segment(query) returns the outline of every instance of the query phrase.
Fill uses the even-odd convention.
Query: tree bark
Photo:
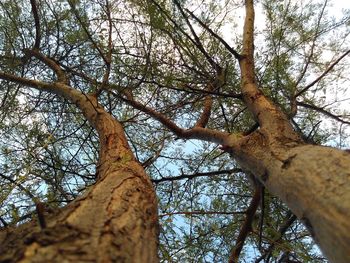
[[[350,154],[345,151],[338,150],[333,148],[306,144],[295,142],[291,142],[289,138],[280,138],[280,143],[270,139],[268,133],[261,129],[242,139],[233,148],[231,154],[240,165],[254,174],[272,194],[279,197],[306,226],[326,257],[332,262],[345,263],[350,261],[350,166]]]
[[[100,145],[99,162],[96,173],[97,181],[86,193],[72,202],[56,214],[45,218],[47,227],[41,230],[37,222],[31,222],[16,228],[7,228],[0,232],[0,241],[2,245],[0,249],[0,262],[7,262],[153,262],[158,262],[158,231],[157,200],[151,181],[145,173],[143,168],[135,159],[128,145],[122,126],[98,104],[96,99],[92,96],[86,95],[63,84],[48,84],[42,83],[38,86],[32,83],[37,88],[58,94],[75,103],[99,134]]]
[[[99,134],[101,147],[97,172],[97,182],[85,194],[74,201],[58,213],[47,218],[46,228],[40,230],[38,222],[31,222],[13,230],[9,228],[0,232],[1,252],[0,262],[86,262],[157,262],[157,212],[156,197],[149,179],[140,165],[136,162],[127,142],[121,125],[100,107],[94,97],[83,94],[61,83],[46,83],[20,78],[0,71],[0,78],[60,95],[76,104]],[[259,129],[248,135],[233,135],[200,127],[184,130],[159,113],[132,100],[127,101],[133,106],[153,116],[181,138],[195,138],[222,144],[242,167],[254,174],[266,187],[270,192],[280,198],[308,228],[326,256],[332,261],[341,263],[350,262],[350,157],[349,153],[331,148],[305,144],[294,130],[287,118],[280,109],[265,97],[256,84],[254,68],[254,9],[252,0],[246,0],[246,16],[244,25],[242,54],[238,56],[241,72],[241,89],[244,102],[259,124]],[[58,68],[57,75],[62,75]]]
[[[328,259],[332,262],[345,263],[350,261],[350,153],[332,148],[305,144],[294,130],[285,114],[279,108],[266,98],[256,83],[254,65],[254,13],[253,0],[245,0],[246,14],[244,26],[242,56],[240,60],[241,78],[241,89],[245,103],[258,122],[260,128],[251,134],[240,139],[235,137],[227,143],[235,160],[243,167],[255,175],[265,186],[270,192],[280,198],[307,227],[314,239]]]
[[[326,257],[332,262],[337,262],[341,263],[350,262],[350,157],[349,153],[328,147],[324,147],[312,145],[302,145],[289,150],[286,157],[282,162],[274,161],[266,175],[268,176],[265,184],[271,192],[280,197],[309,230],[314,239],[320,246]]]

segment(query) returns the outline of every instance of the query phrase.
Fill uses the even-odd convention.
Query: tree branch
[[[192,174],[182,174],[178,176],[170,177],[165,177],[158,179],[152,179],[151,181],[154,183],[168,182],[186,179],[192,179],[198,177],[212,176],[225,174],[229,174],[243,172],[240,168],[232,168],[234,169],[224,170],[214,171],[210,172],[206,172],[200,173],[200,172]]]
[[[40,202],[39,198],[34,196],[33,194],[20,183],[16,181],[10,177],[0,173],[0,176],[5,179],[7,180],[16,186],[21,190],[27,195],[29,196],[35,205],[36,209],[37,217],[38,215],[39,224],[42,229],[46,227],[46,222],[44,214],[45,210],[45,204],[42,202]]]
[[[297,105],[302,106],[302,107],[311,109],[321,113],[331,118],[344,124],[349,124],[350,126],[350,121],[346,121],[340,118],[340,116],[338,116],[329,112],[322,107],[320,107],[313,105],[302,102],[298,102],[297,100]]]
[[[242,77],[245,83],[255,83],[255,79],[254,56],[254,22],[255,14],[254,9],[253,0],[245,0],[245,7],[246,13],[243,30],[243,50],[242,54],[243,58],[240,60],[242,69]],[[244,61],[242,60],[244,57]]]
[[[146,168],[148,167],[155,162],[160,155],[162,150],[163,150],[164,146],[164,140],[163,140],[159,148],[155,153],[154,155],[149,158],[141,164],[144,167],[142,168]]]
[[[259,124],[261,128],[268,127],[268,131],[275,137],[275,134],[281,134],[281,130],[285,136],[296,141],[300,141],[300,139],[293,129],[287,117],[273,102],[268,99],[258,87],[255,74],[254,57],[254,18],[255,14],[254,9],[253,0],[245,0],[245,6],[246,14],[244,23],[243,34],[243,46],[242,57],[239,63],[241,71],[241,88],[244,100],[248,109],[253,115]],[[283,129],[280,129],[283,125]]]
[[[39,49],[40,47],[41,34],[40,23],[37,7],[36,2],[36,0],[30,0],[33,15],[35,24],[35,29],[36,33],[34,47],[32,48],[36,49]]]
[[[220,67],[207,52],[201,42],[198,36],[192,26],[185,13],[183,9],[177,0],[173,0],[175,4],[180,11],[188,26],[194,38],[196,47],[201,51],[211,65],[214,69],[218,70]]]
[[[86,26],[85,26],[74,5],[74,3],[72,3],[72,0],[68,0],[68,3],[71,8],[72,11],[79,23],[88,37],[94,47],[98,52],[107,66],[108,62],[108,60],[105,55],[101,49],[93,39],[93,38]]]
[[[79,102],[82,98],[83,95],[85,99],[87,95],[85,95],[79,91],[74,89],[67,85],[59,82],[49,83],[41,81],[29,79],[21,77],[0,71],[0,79],[13,82],[40,90],[45,91],[61,96],[66,99],[72,102],[73,103],[77,104],[80,109],[83,110],[82,105],[79,105]]]
[[[56,73],[58,81],[63,83],[68,84],[68,80],[65,73],[57,62],[50,58],[49,58],[41,53],[40,53],[38,49],[25,49],[24,51],[25,53],[38,59],[50,68]]]
[[[314,54],[314,50],[316,45],[316,40],[319,35],[319,30],[321,22],[325,9],[327,5],[327,0],[326,0],[323,5],[322,9],[318,18],[314,36],[312,42],[310,53],[307,58],[307,60],[301,73],[297,79],[295,86],[296,87],[297,87],[305,75],[305,74],[307,71],[307,69],[310,64],[312,58]]]
[[[242,94],[236,94],[224,93],[216,91],[203,90],[192,87],[189,85],[183,85],[183,87],[189,89],[185,91],[191,93],[203,93],[228,98],[242,99]],[[175,90],[184,91],[184,89],[183,88],[165,87],[167,88]]]
[[[33,194],[20,183],[10,177],[5,175],[2,173],[0,173],[0,177],[1,177],[5,179],[17,187],[27,195],[28,195],[33,202],[36,203],[37,199]]]
[[[185,10],[190,14],[192,18],[196,21],[206,30],[215,38],[220,41],[229,52],[238,60],[242,59],[241,58],[241,55],[234,49],[221,37],[211,29],[197,17],[194,13],[187,9]]]
[[[243,214],[246,212],[244,211],[235,211],[231,212],[221,211],[185,211],[181,212],[175,212],[167,213],[159,215],[159,217],[162,217],[176,215],[232,215]]]
[[[276,244],[283,236],[288,229],[294,222],[297,218],[293,213],[282,225],[279,230],[279,234],[277,238],[275,238],[273,242],[268,248],[263,255],[262,255],[254,262],[257,263],[258,263],[266,258],[273,250]]]
[[[195,127],[202,127],[204,128],[207,124],[209,120],[213,103],[213,100],[211,95],[207,94],[205,97],[203,110],[200,116],[195,125]],[[216,76],[216,79],[212,82],[208,84],[206,90],[210,92],[210,91],[217,90],[224,84],[225,80],[225,72],[222,68],[218,68]]]
[[[113,92],[110,93],[121,99],[130,105],[139,110],[151,116],[160,122],[171,131],[180,138],[187,139],[199,139],[224,145],[229,145],[228,140],[230,140],[230,134],[225,132],[200,127],[196,127],[189,129],[184,129],[180,127],[172,121],[165,115],[133,99],[131,91],[126,90],[122,91],[125,96],[121,96]]]
[[[204,128],[207,124],[209,120],[211,113],[212,106],[213,102],[212,98],[210,95],[206,95],[204,101],[203,110],[200,116],[195,125],[195,127],[202,127]]]
[[[110,9],[110,5],[109,1],[106,0],[106,13],[108,21],[108,46],[107,44],[108,51],[106,56],[105,57],[106,71],[103,77],[102,83],[98,90],[97,89],[96,95],[98,96],[105,87],[107,85],[109,78],[111,69],[112,55],[112,48],[113,50],[112,43],[112,21]]]
[[[350,53],[350,50],[348,50],[329,66],[322,74],[309,84],[304,87],[303,89],[296,93],[295,97],[297,97],[304,93],[316,84],[331,71],[334,67],[335,66],[345,57]]]
[[[242,226],[236,241],[236,244],[231,253],[231,255],[229,259],[229,263],[237,263],[242,249],[245,241],[252,228],[252,222],[260,202],[261,194],[261,190],[259,186],[257,186],[256,185],[254,194],[250,204],[246,212],[246,217],[244,222]]]

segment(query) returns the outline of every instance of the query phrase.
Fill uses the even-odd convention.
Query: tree
[[[180,1],[40,1],[30,0],[31,9],[25,8],[27,3],[1,2],[1,30],[2,130],[1,186],[3,203],[1,221],[2,261],[55,262],[69,261],[134,262],[158,262],[158,205],[161,212],[161,237],[160,256],[163,261],[181,260],[222,261],[225,256],[232,262],[237,262],[245,246],[259,252],[256,262],[273,259],[280,262],[307,261],[322,261],[318,254],[312,254],[313,245],[299,222],[303,223],[328,259],[335,262],[349,262],[350,226],[350,154],[346,151],[318,145],[327,141],[327,134],[320,129],[321,114],[341,124],[339,138],[343,139],[343,125],[350,125],[348,115],[328,108],[319,92],[327,92],[331,83],[338,85],[346,80],[346,69],[341,67],[350,51],[345,49],[348,39],[350,18],[346,14],[339,20],[328,19],[326,13],[328,2],[299,4],[293,2],[279,3],[262,2],[260,7],[266,13],[266,28],[260,35],[254,31],[254,6],[251,0],[244,2],[245,16],[242,35],[228,43],[221,30],[232,17],[228,10],[239,7],[239,3]],[[199,149],[185,151],[177,146],[186,144],[195,139]],[[174,220],[177,213],[185,215],[177,231]],[[333,58],[327,62],[322,51],[326,48]],[[158,193],[157,199],[151,179]],[[38,221],[31,220],[37,213]],[[180,175],[168,176],[178,171]]]

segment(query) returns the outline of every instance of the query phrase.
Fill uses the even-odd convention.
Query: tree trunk
[[[233,147],[232,156],[239,162],[241,166],[253,173],[266,187],[271,193],[279,197],[305,225],[327,258],[332,262],[345,263],[350,262],[350,156],[348,152],[339,150],[329,147],[310,145],[281,138],[274,140],[264,129],[260,129],[243,139]]]
[[[244,100],[248,108],[259,123],[260,128],[251,134],[240,139],[234,138],[227,146],[231,146],[232,156],[244,167],[255,175],[266,187],[270,192],[280,198],[293,212],[297,217],[303,221],[327,258],[333,262],[344,263],[350,262],[350,153],[332,148],[305,144],[294,130],[284,113],[275,105],[265,97],[262,91],[258,88],[255,77],[254,54],[254,13],[253,0],[245,0],[246,14],[243,33],[243,53],[240,61],[241,77],[241,87]]]
[[[82,196],[78,198],[54,215],[45,217],[47,227],[41,229],[37,222],[30,222],[16,228],[8,228],[0,232],[0,241],[2,245],[0,249],[0,262],[7,262],[136,262],[158,262],[158,233],[157,200],[151,181],[145,173],[143,168],[135,159],[128,145],[122,126],[97,103],[96,99],[92,96],[85,95],[65,85],[55,84],[43,89],[63,96],[76,104],[99,134],[100,144],[99,163],[97,169],[97,182]]]
[[[349,153],[331,148],[311,145],[305,145],[291,149],[285,159],[281,162],[275,161],[274,168],[270,169],[272,175],[267,178],[265,183],[268,187],[270,191],[280,197],[288,206],[304,223],[328,259],[332,262],[350,262],[350,157]]]

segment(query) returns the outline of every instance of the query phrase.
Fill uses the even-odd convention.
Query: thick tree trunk
[[[97,169],[97,182],[82,196],[75,200],[56,214],[46,217],[47,227],[40,229],[38,222],[31,222],[16,228],[8,228],[0,231],[0,262],[120,262],[158,262],[158,231],[157,200],[151,181],[145,173],[143,168],[135,159],[128,145],[122,126],[98,104],[93,96],[85,95],[80,92],[62,84],[47,85],[42,84],[43,89],[63,96],[76,104],[99,134],[100,144],[99,163]]]
[[[96,183],[87,193],[70,204],[57,215],[51,218],[47,218],[48,223],[46,229],[40,229],[38,223],[30,223],[15,229],[7,229],[1,232],[0,262],[136,262],[157,262],[158,258],[157,253],[157,213],[154,193],[145,174],[136,162],[130,162],[115,168],[101,180]]]
[[[306,145],[293,148],[287,154],[286,158],[281,162],[275,161],[267,173],[267,177],[265,183],[269,190],[281,198],[288,206],[304,223],[324,253],[331,262],[350,262],[350,154],[346,152],[327,147],[323,147],[311,145]]]
[[[346,263],[350,261],[350,153],[329,147],[310,145],[292,141],[287,138],[283,140],[280,136],[278,140],[271,139],[270,134],[261,129],[246,137],[233,147],[232,155],[240,164],[255,175],[266,187],[271,193],[279,197],[293,212],[298,218],[302,220],[325,255],[331,262]]]
[[[345,263],[350,262],[350,154],[333,148],[310,145],[303,143],[283,112],[275,105],[267,99],[258,87],[255,79],[254,62],[254,13],[253,0],[245,0],[246,14],[243,33],[243,53],[240,61],[242,92],[245,103],[258,122],[260,128],[251,134],[240,139],[234,138],[228,144],[231,148],[233,157],[244,167],[255,175],[266,187],[272,193],[279,197],[308,228],[323,252],[332,262]]]

